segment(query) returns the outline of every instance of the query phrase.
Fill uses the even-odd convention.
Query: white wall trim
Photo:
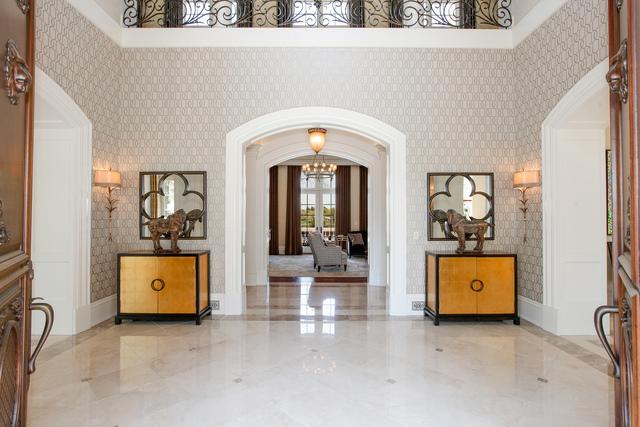
[[[121,47],[125,47],[122,41],[124,28],[117,22],[101,7],[92,0],[66,0],[72,6],[82,15],[119,46]]]
[[[530,322],[536,325],[536,326],[543,327],[543,305],[536,301],[530,299],[523,296],[518,296],[518,313],[521,318]]]
[[[82,161],[79,168],[78,181],[79,194],[77,199],[78,207],[76,222],[80,225],[77,230],[74,256],[78,263],[78,267],[74,275],[75,285],[73,290],[75,313],[74,330],[67,333],[76,334],[94,325],[86,323],[86,317],[79,312],[90,305],[91,231],[92,161],[92,123],[76,103],[60,86],[38,67],[36,67],[36,79],[37,83],[36,96],[36,109],[38,104],[38,99],[56,107],[57,111],[64,119],[64,127],[74,132]],[[39,126],[36,122],[36,131]]]
[[[385,28],[122,28],[122,46],[129,48],[166,48],[189,47],[314,47],[403,48],[455,48],[478,49],[509,49],[513,47],[511,30],[489,30]]]
[[[561,138],[561,129],[575,110],[606,86],[605,76],[609,68],[609,60],[605,59],[579,81],[560,101],[543,122],[541,131],[542,137],[542,180],[544,189],[542,193],[543,227],[543,328],[555,334],[567,334],[562,325],[558,324],[559,315],[558,309],[560,303],[557,296],[559,283],[556,277],[555,254],[554,247],[555,243],[554,230],[557,225],[554,223],[555,203],[555,171],[559,167],[556,163],[554,151]]]
[[[569,0],[541,0],[520,22],[516,22],[511,30],[488,30],[434,29],[412,28],[401,29],[373,28],[215,28],[125,28],[93,0],[66,0],[77,10],[119,46],[125,48],[167,48],[190,47],[350,47],[373,48],[443,48],[490,49],[513,49]]]
[[[117,307],[117,295],[111,295],[87,305],[82,306],[77,309],[77,324],[83,326],[75,333],[79,333],[115,316]]]
[[[512,30],[512,48],[515,48],[562,7],[569,0],[541,0],[538,4],[518,22],[517,21]]]
[[[396,129],[372,117],[349,110],[325,107],[302,107],[270,113],[252,120],[229,132],[226,139],[225,170],[225,314],[241,314],[244,310],[245,302],[243,280],[243,266],[245,234],[245,182],[244,159],[246,147],[257,140],[286,131],[322,126],[356,134],[386,146],[389,154],[388,183],[389,187],[388,195],[390,234],[390,256],[389,313],[393,315],[407,315],[406,298],[406,225],[406,136]]]

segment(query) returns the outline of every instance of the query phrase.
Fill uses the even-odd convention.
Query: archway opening
[[[609,148],[609,91],[604,77],[608,69],[608,61],[604,61],[586,76],[562,99],[543,124],[543,168],[544,264],[544,303],[543,324],[544,328],[558,335],[593,335],[593,312],[599,306],[607,303],[610,284],[607,278],[610,267],[608,258],[607,213],[607,152]]]
[[[302,296],[296,299],[292,293],[295,289],[301,292],[315,282],[314,291],[323,292],[325,297],[334,301],[334,312],[339,315],[347,305],[351,313],[385,312],[388,263],[387,244],[387,150],[379,143],[351,133],[329,128],[325,146],[317,159],[309,146],[306,129],[298,129],[266,137],[247,147],[245,160],[246,174],[246,232],[244,284],[248,287],[247,304],[253,312],[271,308],[271,315],[279,309],[268,304],[271,298],[281,301],[285,296],[290,299],[286,306],[301,304],[300,310],[308,301]],[[333,164],[338,168],[334,173],[320,176],[304,173],[302,166],[317,161]],[[312,307],[309,311],[318,311],[319,307]]]
[[[388,313],[395,315],[405,315],[410,313],[410,302],[406,298],[406,161],[405,136],[394,128],[371,117],[347,110],[321,107],[306,107],[281,111],[262,116],[245,124],[227,134],[225,184],[225,291],[222,310],[227,314],[239,314],[244,312],[246,301],[244,273],[247,260],[247,238],[246,221],[248,208],[247,197],[247,156],[251,155],[251,150],[260,149],[261,142],[273,136],[304,131],[313,127],[322,127],[370,141],[373,147],[379,147],[385,154],[386,170],[383,187],[387,188],[385,200],[380,204],[388,211],[383,222],[387,223],[385,247],[380,249],[381,257],[390,261],[377,264],[387,266],[384,284],[388,284]],[[286,154],[274,152],[273,157],[260,175],[266,177],[267,169],[281,161],[310,154],[306,141],[298,152],[288,149]],[[363,164],[346,150],[326,151],[326,154],[341,157]],[[260,255],[265,260],[258,265],[267,266],[268,253],[265,246],[260,246]],[[264,231],[264,242],[269,234],[264,226],[258,229]],[[267,206],[263,199],[259,205]]]
[[[33,294],[42,297],[53,306],[56,316],[52,331],[56,335],[73,335],[91,327],[90,296],[90,247],[92,164],[91,155],[91,122],[65,91],[42,71],[37,68],[35,77],[38,83],[35,99],[33,176],[32,252],[35,275],[33,283]],[[39,315],[33,314],[33,331],[41,331],[44,319]]]

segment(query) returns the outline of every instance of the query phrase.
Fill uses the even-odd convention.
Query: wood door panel
[[[477,301],[476,292],[471,290],[471,282],[476,278],[476,258],[472,257],[441,257],[439,261],[439,313],[444,314],[475,314],[477,311]]]
[[[157,277],[164,281],[164,288],[158,294],[158,313],[170,313],[183,314],[196,312],[196,296],[195,292],[196,286],[196,261],[195,257],[189,256],[167,256],[159,259],[158,266],[158,273]]]
[[[515,305],[515,265],[514,258],[510,257],[498,257],[494,258],[482,257],[477,259],[477,271],[476,276],[478,280],[481,280],[484,286],[482,290],[477,293],[478,303],[478,314],[500,314],[513,313]]]
[[[20,97],[17,105],[12,105],[9,101],[4,76],[4,72],[0,72],[2,80],[0,95],[0,129],[2,129],[2,137],[0,141],[0,209],[0,223],[4,222],[8,239],[6,243],[0,245],[0,256],[15,251],[24,252],[24,225],[25,217],[24,194],[26,178],[25,163],[25,152],[27,136],[29,104],[28,99],[25,95]],[[8,40],[13,40],[18,51],[24,60],[29,60],[29,33],[28,20],[17,5],[16,1],[2,1],[0,5],[0,60],[4,68]]]
[[[120,311],[123,313],[158,313],[158,292],[153,290],[151,285],[154,280],[159,278],[158,265],[158,257],[131,256],[129,257],[121,257],[120,262]]]

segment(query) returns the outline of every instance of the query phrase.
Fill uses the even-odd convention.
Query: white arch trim
[[[542,193],[543,213],[543,301],[542,312],[537,315],[537,319],[528,319],[543,327],[544,329],[557,334],[565,334],[562,327],[558,322],[558,306],[562,303],[559,291],[560,284],[555,276],[554,226],[554,217],[556,197],[554,190],[554,181],[559,167],[553,154],[555,146],[559,143],[561,136],[561,129],[573,112],[606,86],[605,76],[609,68],[609,62],[608,57],[599,64],[579,81],[560,101],[543,122],[542,129],[542,180],[544,188]],[[593,334],[592,325],[587,325],[586,333]]]
[[[78,226],[74,232],[74,256],[77,262],[74,273],[73,305],[74,309],[73,318],[73,330],[58,332],[64,334],[75,334],[87,329],[112,315],[116,305],[111,303],[104,307],[99,304],[91,304],[90,295],[91,202],[92,186],[92,123],[74,101],[58,84],[37,66],[35,79],[36,83],[36,109],[39,100],[55,107],[60,116],[64,118],[64,124],[59,125],[70,133],[77,142],[81,163],[77,177],[77,222]],[[36,122],[36,133],[39,126]]]
[[[410,313],[410,304],[407,299],[406,286],[406,245],[407,241],[406,210],[406,137],[402,132],[372,117],[349,110],[325,107],[302,107],[275,112],[254,119],[229,132],[226,139],[225,168],[225,280],[224,313],[233,315],[242,313],[244,308],[243,269],[243,229],[245,221],[245,186],[244,155],[246,146],[268,136],[292,130],[323,126],[356,134],[374,141],[386,147],[388,154],[388,210],[390,266],[389,298],[388,307],[390,315],[406,315]]]
[[[261,218],[251,218],[247,215],[247,227],[245,241],[245,283],[264,285],[268,283],[268,267],[269,259],[268,248],[269,196],[268,176],[270,167],[295,158],[309,155],[309,146],[307,140],[296,134],[276,138],[261,145],[252,145],[253,150],[247,150],[246,165],[253,165],[257,173],[253,178],[253,183],[247,182],[247,194],[258,199],[247,200],[247,210],[253,204],[252,209],[259,213],[261,208],[263,214]],[[370,240],[369,251],[369,285],[378,286],[386,286],[388,282],[387,271],[387,224],[386,217],[387,203],[386,192],[387,168],[386,149],[365,139],[351,135],[342,134],[336,137],[331,130],[327,145],[323,150],[323,154],[343,158],[362,165],[369,168],[368,235]],[[247,170],[246,177],[254,175]]]

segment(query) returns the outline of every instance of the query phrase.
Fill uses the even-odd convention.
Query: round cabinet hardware
[[[472,290],[475,292],[481,292],[484,288],[484,284],[481,280],[477,279],[475,279],[471,281],[470,286],[471,290]]]
[[[154,279],[151,283],[151,287],[154,291],[158,292],[164,289],[165,288],[165,284],[164,280],[160,279]],[[159,286],[156,284],[159,283]]]

